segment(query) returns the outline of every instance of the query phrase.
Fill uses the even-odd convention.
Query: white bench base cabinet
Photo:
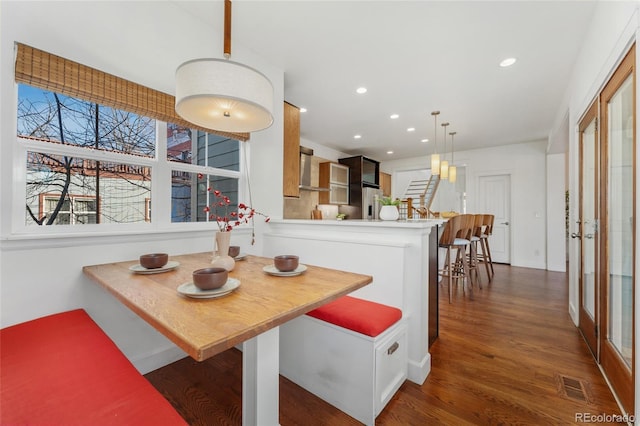
[[[407,326],[404,318],[400,320],[374,338],[304,315],[280,326],[280,374],[363,423],[369,425],[375,425],[375,419],[407,378]]]

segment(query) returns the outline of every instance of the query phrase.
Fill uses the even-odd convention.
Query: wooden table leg
[[[279,426],[279,326],[246,341],[242,344],[243,358],[242,416],[242,426]]]

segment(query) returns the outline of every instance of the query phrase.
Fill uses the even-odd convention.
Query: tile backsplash
[[[283,219],[311,219],[311,212],[315,209],[319,202],[319,194],[317,191],[301,190],[299,198],[288,197],[284,197],[283,214]],[[314,156],[311,159],[311,186],[319,186],[319,164],[330,160]]]

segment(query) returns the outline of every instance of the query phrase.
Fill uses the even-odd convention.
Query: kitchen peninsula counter
[[[271,224],[302,225],[311,225],[328,226],[332,225],[341,226],[371,227],[384,228],[427,228],[447,221],[443,219],[418,219],[402,220],[388,221],[377,219],[346,219],[342,220],[330,219],[317,220],[305,219],[271,219]]]
[[[433,231],[437,237],[437,226],[442,224],[444,220],[417,220],[395,221],[367,220],[300,220],[290,219],[276,220],[272,219],[265,234],[265,255],[295,254],[300,256],[300,263],[344,270],[373,276],[372,284],[356,291],[351,295],[364,299],[381,303],[401,309],[408,324],[408,379],[422,385],[430,370],[431,361],[428,350],[429,342],[429,257],[437,248],[437,239],[430,238]]]

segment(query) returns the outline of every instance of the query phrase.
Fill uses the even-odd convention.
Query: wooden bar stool
[[[494,275],[494,272],[491,254],[488,239],[491,235],[494,221],[494,215],[490,214],[482,215],[483,219],[483,223],[481,232],[480,237],[480,244],[482,252],[481,254],[478,253],[479,260],[481,260],[485,265],[486,273],[487,271],[488,280],[491,281]]]
[[[468,287],[472,297],[472,277],[466,255],[466,250],[471,244],[471,238],[474,222],[474,215],[464,214],[449,218],[439,242],[439,247],[447,249],[444,268],[439,272],[441,276],[448,278],[449,298],[450,304],[452,300],[452,286],[453,280],[463,280],[463,292],[464,290],[464,280],[467,279]],[[452,255],[453,250],[456,250],[455,259]]]
[[[482,287],[478,271],[479,265],[478,243],[481,243],[481,237],[483,229],[484,218],[484,214],[474,214],[474,223],[471,236],[471,241],[469,255],[469,259],[468,257],[471,272],[479,284],[479,288],[483,288]]]

